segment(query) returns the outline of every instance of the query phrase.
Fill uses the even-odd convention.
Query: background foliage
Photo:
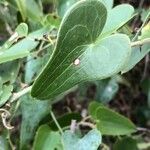
[[[37,150],[78,150],[95,150],[99,149],[106,150],[112,149],[115,150],[146,150],[150,148],[150,75],[149,61],[150,41],[150,4],[148,0],[135,1],[129,0],[124,1],[120,0],[100,0],[94,1],[99,12],[99,19],[105,14],[102,22],[96,24],[92,30],[93,38],[92,44],[95,45],[91,52],[88,47],[82,47],[86,42],[91,44],[83,28],[69,32],[73,27],[79,24],[86,25],[90,28],[96,21],[93,9],[85,2],[88,7],[88,15],[83,14],[79,4],[77,12],[64,14],[79,0],[0,0],[0,113],[1,117],[0,124],[0,150],[6,150],[13,149],[26,150],[30,149]],[[74,69],[73,61],[85,51],[87,53],[79,60],[84,63],[84,67]],[[46,64],[47,67],[39,79],[34,81]],[[110,54],[111,60],[108,64],[107,55],[103,49],[107,50]],[[48,73],[54,71],[53,76],[45,78]],[[87,76],[80,75],[78,70],[83,69],[79,72],[86,72]],[[53,63],[47,63],[50,57],[54,58]],[[76,73],[69,81],[68,79],[72,72]],[[81,46],[82,48],[77,49],[75,54],[73,51],[77,46]],[[65,72],[66,64],[72,66]],[[57,54],[63,47],[64,53]],[[83,38],[83,43],[78,42],[80,38]],[[64,60],[64,64],[57,66]],[[52,85],[46,90],[45,90],[48,85]],[[72,36],[78,33],[78,37]],[[81,20],[77,14],[80,13]],[[58,35],[58,29],[61,28]],[[84,62],[85,58],[89,60]],[[66,19],[62,20],[65,15]],[[32,92],[30,93],[32,87]]]

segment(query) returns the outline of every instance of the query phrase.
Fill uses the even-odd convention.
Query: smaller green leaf
[[[134,124],[127,118],[107,108],[103,107],[99,107],[99,109],[98,107],[96,111],[97,123],[97,127],[101,132],[102,134],[107,135],[123,135],[130,134],[134,132],[136,132],[136,128]]]
[[[23,23],[19,24],[15,30],[15,31],[11,36],[4,44],[1,48],[0,46],[0,50],[2,51],[6,50],[12,46],[19,38],[23,38],[23,37],[27,36],[28,32],[28,28],[27,24]]]
[[[28,27],[26,23],[20,23],[17,27],[15,31],[15,33],[16,31],[19,37],[23,37],[27,36],[28,32]]]
[[[48,101],[37,101],[32,98],[28,95],[24,95],[26,96],[21,97],[20,102],[21,100],[20,110],[21,108],[22,118],[21,126],[20,141],[20,149],[27,149],[28,143],[30,143],[40,122],[45,116],[49,114],[50,110],[50,105]]]
[[[0,107],[6,103],[10,97],[12,93],[11,93],[13,89],[13,86],[11,85],[2,85],[2,89],[0,91]]]
[[[6,62],[18,59],[18,58],[22,58],[27,56],[31,53],[29,52],[34,49],[39,43],[39,41],[35,39],[39,38],[37,39],[42,39],[44,34],[48,32],[49,32],[51,27],[45,27],[41,29],[29,34],[28,36],[12,46],[4,51],[0,51],[0,64]]]
[[[99,146],[101,143],[101,135],[99,131],[95,129],[92,130],[82,138],[81,139],[75,134],[70,131],[65,131],[62,138],[63,138],[63,142],[64,150],[97,150]]]
[[[137,144],[136,140],[133,139],[129,137],[125,137],[125,138],[118,140],[117,141],[113,147],[113,150],[123,150],[121,149],[126,150],[138,150]]]
[[[48,125],[44,125],[40,126],[36,134],[33,147],[33,150],[55,150],[55,149],[59,150],[59,147],[61,147],[61,137],[59,133],[60,132],[56,132],[52,131]]]
[[[2,79],[2,83],[6,83],[7,82],[11,83],[11,84],[15,82],[17,76],[19,71],[20,65],[18,61],[11,61],[13,62],[9,62],[1,64],[0,65],[0,75]]]
[[[133,16],[132,17],[134,10],[134,9],[131,5],[127,4],[122,4],[120,5],[119,5],[110,10],[108,10],[108,14],[106,23],[102,32],[102,36],[101,34],[102,37],[110,34],[116,31],[130,20]]]

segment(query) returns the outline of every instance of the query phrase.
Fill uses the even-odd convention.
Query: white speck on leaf
[[[74,65],[79,65],[80,64],[80,60],[78,59],[77,58],[74,62]]]

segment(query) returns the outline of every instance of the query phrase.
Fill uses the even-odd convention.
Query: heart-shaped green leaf
[[[100,131],[96,130],[98,129],[93,129],[82,138],[80,138],[75,134],[70,131],[65,131],[62,137],[63,149],[66,150],[78,150],[76,149],[81,150],[97,150],[99,146],[101,143],[101,139],[102,139]]]
[[[104,39],[99,38],[105,24],[107,16],[107,12],[105,7],[100,1],[94,0],[90,0],[88,1],[81,1],[74,5],[68,12],[65,16],[63,20],[60,28],[56,46],[52,57],[40,75],[35,82],[32,89],[31,94],[34,98],[35,97],[42,99],[46,99],[51,98],[65,91],[79,83],[84,81],[104,79],[121,71],[122,68],[127,61],[131,50],[130,46],[129,39],[126,35],[118,34],[113,35],[103,38]]]

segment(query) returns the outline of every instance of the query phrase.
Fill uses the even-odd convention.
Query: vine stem
[[[132,40],[134,42],[137,38],[143,28],[147,22],[147,20],[148,20],[150,16],[150,12],[149,12],[146,17],[142,25],[139,30],[138,30],[136,34]]]
[[[63,134],[63,131],[58,122],[53,112],[54,111],[50,111],[50,113],[52,117],[52,118],[54,121],[61,134]]]
[[[28,86],[30,87],[25,88],[19,92],[18,93],[14,93],[11,98],[10,101],[12,103],[19,99],[20,97],[26,94],[31,91],[32,86]]]
[[[145,39],[133,42],[131,42],[131,47],[134,47],[139,45],[140,46],[144,44],[150,43],[150,38],[147,38]]]

